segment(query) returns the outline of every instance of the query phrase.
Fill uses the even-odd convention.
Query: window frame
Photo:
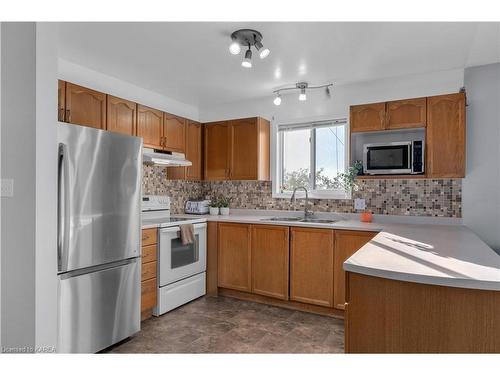
[[[291,198],[292,191],[281,192],[280,188],[284,179],[284,170],[283,166],[284,156],[284,135],[287,130],[310,128],[310,170],[315,172],[309,174],[309,182],[310,186],[315,186],[316,158],[316,134],[315,129],[327,126],[328,122],[333,125],[344,126],[344,146],[344,159],[346,169],[349,166],[350,138],[349,124],[346,118],[338,118],[322,121],[306,121],[294,124],[281,124],[275,126],[273,145],[275,158],[275,169],[272,174],[272,198]],[[343,189],[327,190],[315,190],[309,190],[309,197],[315,199],[351,199],[351,194]],[[297,198],[304,198],[306,193],[301,190],[296,193]]]

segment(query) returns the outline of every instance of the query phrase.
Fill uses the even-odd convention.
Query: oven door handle
[[[175,226],[173,227],[168,227],[161,230],[161,232],[167,233],[178,232],[180,231],[180,227],[179,226]],[[207,227],[207,224],[205,223],[198,223],[193,225],[195,230],[199,229],[203,229]]]

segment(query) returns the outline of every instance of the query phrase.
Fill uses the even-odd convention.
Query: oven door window
[[[376,146],[368,148],[367,163],[367,168],[370,170],[374,170],[381,169],[379,170],[392,169],[406,169],[410,168],[409,158],[408,145],[400,145],[396,146]]]
[[[195,235],[195,241],[191,244],[187,245],[183,245],[180,238],[175,238],[171,239],[171,269],[174,269],[192,264],[198,262],[199,258],[199,235]]]

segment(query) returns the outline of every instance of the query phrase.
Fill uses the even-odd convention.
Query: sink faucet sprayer
[[[308,190],[303,186],[298,187],[294,188],[290,201],[292,204],[292,202],[295,203],[296,199],[295,195],[297,190],[299,189],[303,189],[305,192],[305,197],[304,214],[304,218],[309,218],[313,216],[314,214],[315,213],[311,210],[308,210],[308,201],[309,203],[308,196]]]

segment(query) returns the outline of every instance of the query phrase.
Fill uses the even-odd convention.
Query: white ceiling
[[[273,89],[304,80],[316,84],[331,82],[338,84],[481,65],[500,61],[500,23],[249,23],[229,23],[171,22],[167,23],[61,23],[59,29],[59,57],[192,105],[202,106],[271,95]],[[255,28],[264,35],[263,44],[272,51],[267,59],[261,61],[254,52],[253,68],[245,69],[240,66],[242,56],[229,55],[230,32],[241,28]]]

